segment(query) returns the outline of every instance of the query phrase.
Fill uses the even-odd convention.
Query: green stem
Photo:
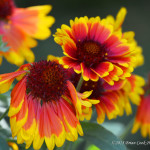
[[[123,133],[121,134],[120,139],[124,140],[130,132],[134,122],[134,118],[132,119],[131,120],[127,125]]]
[[[0,121],[6,116],[9,110],[9,108],[7,108],[5,112],[0,116]]]
[[[84,81],[82,75],[81,75],[80,79],[76,88],[77,91],[79,92],[81,88],[83,81]]]
[[[17,143],[17,140],[13,139],[6,139],[7,142],[13,142]]]

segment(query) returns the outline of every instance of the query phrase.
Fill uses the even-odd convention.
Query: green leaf
[[[90,145],[87,149],[88,150],[101,150],[99,148],[94,145]]]
[[[2,39],[2,36],[0,36],[0,51],[7,52],[8,51],[10,47],[7,46],[7,43],[4,43]]]
[[[106,123],[105,121],[102,125],[104,128],[110,131],[117,136],[120,137],[121,133],[125,130],[125,126],[120,122],[113,121],[115,122],[111,121],[112,122],[108,121]]]
[[[9,150],[9,147],[5,139],[4,139],[0,137],[0,150]]]
[[[124,144],[122,144],[121,140],[114,135],[109,131],[105,129],[105,128],[100,125],[96,123],[86,122],[81,122],[82,128],[83,126],[84,135],[85,136],[81,137],[95,145],[102,150],[126,150],[126,148]]]
[[[6,138],[8,138],[10,135],[9,130],[8,132],[5,128],[4,130],[0,125],[0,150],[9,150],[9,147],[7,143]]]
[[[5,108],[9,106],[10,100],[10,95],[11,91],[8,91],[8,92],[1,94],[0,95],[0,107],[4,107]],[[1,112],[1,111],[0,110],[0,112]]]
[[[85,143],[85,139],[84,141],[83,139],[79,137],[78,140],[74,141],[75,142],[68,141],[66,140],[62,147],[59,147],[55,146],[54,150],[77,150],[81,149],[84,150],[86,145]]]
[[[85,150],[86,145],[86,141],[82,138],[78,137],[78,140],[72,143],[72,145],[71,150],[81,150],[79,149],[84,150]]]
[[[7,107],[8,105],[8,97],[6,95],[2,94],[0,94],[0,103],[1,101],[0,106]]]
[[[9,130],[5,129],[0,126],[0,138],[7,139],[9,137],[11,137],[11,134]]]
[[[3,101],[7,101],[7,96],[3,94],[0,94],[0,100]]]

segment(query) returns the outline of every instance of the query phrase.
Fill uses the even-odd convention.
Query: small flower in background
[[[138,107],[136,116],[132,130],[132,133],[136,133],[138,130],[139,129],[141,128],[141,133],[143,137],[150,136],[150,94],[147,96],[142,96],[140,105]]]
[[[0,34],[3,38],[3,42],[8,44],[6,45],[10,47],[9,51],[4,51],[0,50],[0,54],[1,58],[2,56],[6,58],[8,62],[13,63],[11,64],[22,65],[25,59],[29,62],[33,62],[34,60],[34,55],[32,51],[31,52],[31,48],[36,46],[37,44],[36,40],[34,40],[34,38],[36,39],[43,40],[49,37],[51,34],[49,27],[51,27],[54,22],[54,18],[51,16],[47,16],[47,15],[51,10],[52,9],[51,5],[36,6],[25,8],[17,8],[14,3],[13,0],[1,0],[0,3]]]
[[[57,29],[57,31],[54,36],[55,42],[62,46],[64,53],[66,56],[62,58],[62,63],[67,67],[72,67],[78,73],[82,73],[83,79],[87,81],[90,79],[94,81],[98,81],[99,77],[104,79],[108,83],[111,85],[114,85],[114,81],[118,81],[120,79],[125,79],[126,77],[130,77],[131,73],[134,69],[136,61],[135,55],[137,50],[137,46],[131,42],[127,38],[134,40],[131,34],[127,33],[126,37],[124,37],[124,33],[122,33],[121,28],[122,23],[126,15],[119,15],[119,19],[117,19],[115,24],[110,21],[110,18],[102,19],[102,21],[99,17],[93,18],[83,17],[77,18],[73,21],[72,19],[70,22],[70,27],[66,25],[61,25],[61,29]]]
[[[12,133],[12,137],[17,136],[17,143],[22,144],[20,143],[26,142],[26,148],[29,148],[33,142],[33,149],[39,149],[45,140],[48,149],[53,149],[55,145],[61,147],[66,139],[70,141],[75,141],[78,137],[78,132],[82,137],[83,133],[82,128],[80,124],[78,119],[78,115],[82,115],[82,105],[89,107],[91,107],[91,104],[89,100],[86,101],[87,97],[91,94],[91,91],[82,93],[78,93],[73,85],[69,80],[68,70],[64,69],[63,66],[58,63],[58,59],[52,56],[48,56],[50,61],[41,61],[30,64],[26,64],[21,66],[16,72],[8,73],[0,75],[0,94],[8,91],[10,86],[16,77],[20,81],[16,84],[11,93],[11,102],[8,114],[10,118],[10,124]]]
[[[141,133],[144,138],[148,136],[150,136],[150,75],[149,73],[148,81],[144,88],[145,92],[145,94],[142,94],[140,103],[137,109],[137,111],[134,123],[132,130],[132,133],[136,133],[139,129],[141,129]]]

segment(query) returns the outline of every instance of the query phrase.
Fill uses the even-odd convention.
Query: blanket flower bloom
[[[13,0],[1,0],[0,3],[0,34],[3,38],[3,41],[11,48],[7,51],[1,51],[0,49],[0,57],[5,57],[7,60],[9,62],[16,65],[20,65],[23,64],[24,60],[27,60],[29,62],[33,62],[34,60],[34,55],[32,51],[31,52],[31,48],[36,46],[37,44],[36,40],[35,39],[43,40],[49,37],[51,34],[49,27],[51,27],[54,22],[54,18],[51,16],[47,16],[47,15],[50,11],[52,8],[50,5],[36,6],[25,8],[17,8],[14,3]]]
[[[132,130],[132,133],[136,133],[140,127],[141,129],[141,133],[143,137],[145,137],[150,136],[150,116],[149,118],[150,112],[150,94],[146,96],[142,96],[141,98],[141,102],[139,106],[138,107],[137,113],[136,116]]]
[[[61,29],[57,29],[57,31],[54,36],[55,42],[62,46],[65,55],[62,59],[61,63],[62,63],[67,67],[74,68],[76,73],[82,73],[84,81],[88,81],[90,79],[94,81],[98,81],[99,77],[104,79],[108,83],[113,86],[114,82],[120,79],[125,79],[126,77],[130,77],[131,73],[134,68],[134,63],[136,60],[135,55],[135,49],[136,49],[135,45],[131,43],[125,38],[124,38],[123,34],[120,29],[117,33],[113,25],[107,18],[101,20],[100,17],[90,18],[84,17],[76,18],[70,21],[70,27],[66,25],[61,25]],[[123,22],[124,15],[119,17],[123,17],[122,20]]]
[[[132,129],[132,133],[136,133],[139,129],[141,129],[141,133],[144,138],[147,138],[145,137],[150,136],[150,116],[149,118],[150,112],[150,75],[149,73],[147,84],[144,86],[145,94],[141,95],[141,99],[140,104],[138,107],[136,115],[134,122],[133,128]]]
[[[49,150],[52,150],[56,143],[56,146],[61,147],[66,139],[70,141],[75,141],[78,137],[78,132],[82,137],[83,133],[82,128],[80,124],[78,119],[78,115],[82,115],[82,105],[87,106],[92,106],[88,100],[86,103],[87,96],[91,95],[91,91],[83,93],[77,93],[73,84],[69,81],[67,69],[66,69],[60,64],[59,64],[57,59],[50,61],[45,61],[45,60],[29,64],[22,65],[17,71],[0,75],[0,93],[3,93],[9,90],[10,86],[16,77],[19,81],[12,90],[11,95],[11,102],[8,114],[10,118],[10,124],[13,137],[17,136],[17,142],[20,144],[24,142],[26,143],[26,148],[29,148],[33,142],[33,149],[40,149],[41,145],[43,144],[44,140]]]
[[[114,82],[113,86],[110,85],[102,79],[101,78],[96,82],[91,80],[87,81],[84,81],[81,87],[80,92],[84,92],[86,91],[93,90],[92,94],[87,98],[91,101],[99,100],[101,102],[94,104],[97,114],[97,122],[99,123],[103,123],[106,115],[109,120],[118,117],[116,116],[121,116],[124,114],[124,110],[128,116],[130,113],[131,115],[132,111],[130,101],[134,104],[139,105],[141,99],[140,97],[144,92],[143,87],[145,83],[143,78],[137,75],[132,75],[129,77],[125,79],[127,80],[121,80]],[[91,117],[92,113],[92,108],[90,107],[84,107],[83,105],[82,110],[83,108],[83,114],[80,119],[81,120],[87,119],[88,121]],[[71,78],[70,78],[75,87],[80,77],[80,75],[75,73],[75,71],[73,74],[73,70],[70,70],[72,74]]]

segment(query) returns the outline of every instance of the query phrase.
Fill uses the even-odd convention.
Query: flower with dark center
[[[83,78],[86,82],[90,79],[93,81],[98,81],[99,77],[104,79],[108,83],[113,86],[114,82],[120,79],[124,79],[131,76],[131,73],[136,65],[134,63],[136,59],[137,55],[136,54],[139,49],[139,47],[134,43],[133,34],[127,33],[122,33],[120,29],[125,16],[124,13],[116,22],[117,23],[112,23],[109,17],[101,20],[100,17],[96,17],[88,18],[87,16],[78,18],[77,17],[73,20],[70,21],[70,26],[62,25],[60,29],[58,29],[54,36],[55,42],[62,46],[65,55],[62,59],[61,63],[65,65],[66,67],[73,68],[76,73],[82,73]],[[142,59],[141,54],[142,53],[138,52],[138,58],[140,61],[139,65],[142,64]],[[122,9],[125,10],[122,7],[121,12],[122,14]]]
[[[80,42],[80,40],[77,44],[77,50],[78,58],[80,62],[84,62],[86,66],[91,67],[95,65],[101,63],[99,62],[105,61],[107,57],[106,56],[107,54],[105,49],[101,47],[101,46],[98,42],[88,41]]]
[[[132,110],[130,102],[130,100],[133,104],[138,105],[140,104],[141,96],[144,92],[144,91],[143,87],[145,83],[143,78],[137,75],[132,75],[129,77],[125,79],[127,80],[120,80],[115,82],[113,86],[110,85],[102,79],[100,77],[98,81],[95,81],[97,82],[91,80],[87,81],[83,81],[80,91],[82,93],[86,91],[92,90],[92,94],[90,95],[88,99],[93,103],[96,109],[97,115],[97,122],[99,123],[103,123],[106,115],[108,119],[113,119],[117,117],[118,115],[120,116],[124,115],[124,110],[128,116],[132,113]],[[70,76],[70,79],[74,86],[78,86],[75,84],[79,81],[81,74],[74,73],[73,69],[69,69],[69,72],[71,72],[72,76]],[[92,115],[92,108],[89,108],[89,113],[81,117],[81,120],[85,119],[90,120],[90,119]],[[83,107],[82,106],[83,111],[87,112],[87,108]],[[95,103],[95,99],[100,101],[99,103]]]
[[[144,92],[143,88],[144,84],[145,83],[143,78],[137,75],[132,75],[125,80],[120,80],[115,82],[113,86],[111,86],[107,83],[104,80],[100,79],[96,82],[90,81],[84,81],[82,86],[80,92],[89,91],[89,89],[93,90],[93,91],[89,98],[91,100],[99,100],[101,101],[97,104],[95,104],[95,106],[97,114],[97,122],[102,124],[105,119],[105,114],[108,118],[109,119],[113,119],[117,117],[118,115],[121,116],[124,114],[124,110],[128,116],[130,113],[131,115],[132,111],[130,101],[134,104],[139,105],[141,98],[141,96]]]
[[[9,19],[9,15],[10,16],[13,14],[15,6],[14,5],[14,4],[12,0],[0,0],[0,20],[5,20]]]
[[[10,118],[10,124],[12,132],[12,137],[17,136],[17,142],[20,144],[24,142],[26,143],[26,148],[29,148],[33,142],[33,149],[39,149],[45,140],[48,149],[53,149],[55,145],[59,147],[62,146],[65,140],[74,141],[78,139],[78,133],[83,136],[83,131],[78,119],[82,114],[82,106],[87,107],[91,107],[91,103],[89,101],[85,102],[87,97],[92,92],[78,93],[72,83],[70,82],[68,74],[68,70],[64,68],[61,64],[59,64],[57,59],[53,59],[52,61],[42,61],[36,62],[32,64],[27,64],[20,67],[16,72],[4,74],[0,75],[0,93],[3,93],[9,90],[10,86],[14,80],[16,78],[20,80],[13,89],[11,93],[11,101],[10,108],[8,114]],[[84,96],[83,98],[84,104],[82,101],[82,96]]]
[[[67,88],[67,73],[65,69],[60,65],[55,62],[45,61],[41,61],[37,63],[34,63],[30,70],[30,74],[28,74],[27,79],[27,88],[33,96],[33,97],[37,97],[43,100],[44,101],[58,100],[65,92]]]

